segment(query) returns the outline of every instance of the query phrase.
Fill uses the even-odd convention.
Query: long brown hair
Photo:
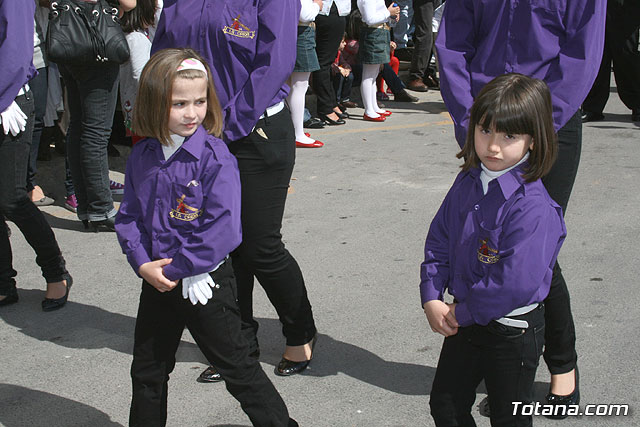
[[[456,157],[465,159],[462,169],[466,171],[473,167],[478,167],[480,162],[475,149],[474,133],[477,126],[509,134],[531,135],[533,144],[523,178],[528,182],[541,178],[548,173],[555,161],[557,153],[557,138],[553,124],[551,96],[548,87],[544,81],[516,73],[500,75],[485,85],[476,98],[471,109],[468,130],[465,144]]]
[[[156,138],[164,145],[170,144],[170,132],[168,126],[168,120],[171,106],[172,90],[175,79],[180,78],[190,79],[201,78],[207,78],[207,111],[202,124],[209,134],[219,137],[222,133],[222,111],[215,90],[210,68],[204,59],[192,49],[186,48],[177,49],[173,48],[159,51],[152,56],[142,71],[133,114],[132,127],[134,132],[139,136]],[[201,71],[190,69],[178,71],[179,66],[185,59],[195,58],[204,65],[207,71],[206,77]]]

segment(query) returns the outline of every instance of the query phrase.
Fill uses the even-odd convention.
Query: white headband
[[[193,58],[190,58],[183,60],[180,64],[177,69],[177,71],[189,70],[189,69],[201,71],[208,77],[206,68],[205,68],[204,64],[197,59]]]

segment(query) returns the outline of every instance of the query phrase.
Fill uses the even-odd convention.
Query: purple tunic
[[[455,124],[456,138],[460,146],[464,145],[471,106],[474,98],[486,83],[498,75],[515,72],[544,80],[549,87],[552,97],[554,126],[557,131],[576,113],[591,88],[599,69],[604,45],[606,0],[529,0],[525,1],[509,0],[450,0],[446,3],[436,45],[441,74],[441,93]]]
[[[222,140],[206,134],[204,127],[200,128],[165,162],[161,144],[155,139],[146,139],[136,144],[128,158],[125,177],[125,194],[116,218],[116,229],[119,241],[134,271],[138,273],[140,266],[147,262],[163,258],[173,258],[172,262],[163,269],[164,274],[170,281],[209,272],[241,243],[240,205],[240,179],[236,160]]]
[[[31,1],[0,0],[0,112],[4,111],[14,100],[22,86],[29,82],[37,74],[32,62],[34,47],[34,25],[35,3]]]
[[[289,90],[285,82],[293,70],[296,58],[297,28],[301,5],[298,0],[255,0],[250,2],[234,0],[165,0],[164,6],[152,47],[152,54],[160,49],[174,47],[191,47],[202,55],[211,67],[217,93],[224,113],[224,138],[226,142],[236,141],[248,135],[267,108],[285,99]]]
[[[460,326],[475,324],[486,325],[489,321],[500,318],[517,308],[543,301],[548,294],[555,260],[566,235],[561,208],[550,198],[540,179],[526,184],[521,176],[526,162],[489,183],[487,194],[483,194],[479,167],[459,174],[431,224],[425,244],[425,260],[422,264],[420,289],[422,304],[428,301],[442,298],[446,289],[458,301],[455,314]]]

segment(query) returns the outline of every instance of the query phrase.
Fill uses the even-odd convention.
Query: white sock
[[[364,105],[366,115],[373,118],[376,118],[380,116],[377,110],[379,110],[376,100],[376,81],[379,70],[379,64],[363,64],[361,88],[361,94]]]
[[[291,81],[291,89],[287,99],[290,110],[295,133],[296,141],[305,144],[310,144],[315,141],[311,138],[307,137],[304,133],[304,117],[305,97],[309,83],[308,83],[310,72],[293,72],[290,77]]]

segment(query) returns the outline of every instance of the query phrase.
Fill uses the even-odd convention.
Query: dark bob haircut
[[[456,157],[466,159],[461,168],[465,171],[479,166],[480,161],[475,151],[474,133],[477,126],[487,129],[493,129],[497,132],[518,135],[531,135],[533,144],[523,178],[528,182],[534,181],[543,177],[548,173],[555,161],[557,153],[557,139],[553,124],[551,96],[545,81],[514,73],[497,76],[486,85],[477,96],[471,109],[467,137],[464,146]]]

